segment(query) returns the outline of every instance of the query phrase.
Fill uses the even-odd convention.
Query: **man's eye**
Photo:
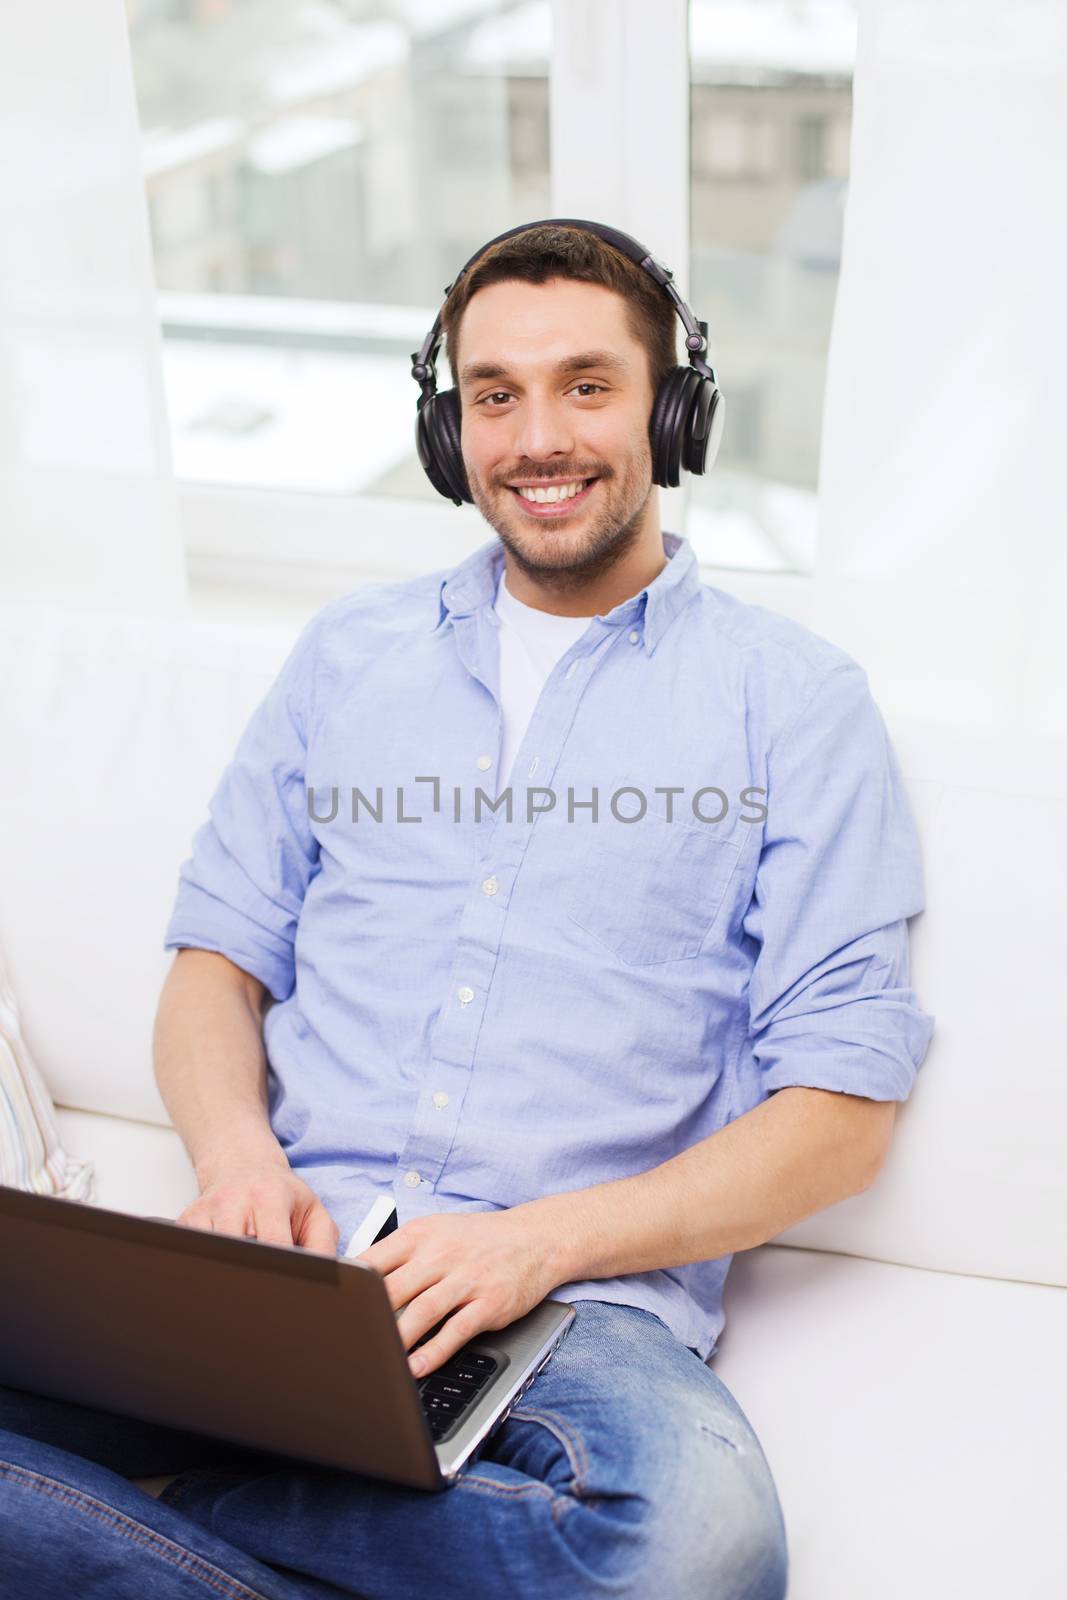
[[[506,399],[511,397],[509,391],[496,391],[484,397],[477,403],[491,409],[498,408],[490,403],[501,397]],[[604,392],[605,386],[584,381],[572,387],[576,388]]]

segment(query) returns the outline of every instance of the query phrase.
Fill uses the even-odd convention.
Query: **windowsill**
[[[179,488],[185,532],[191,606],[201,615],[302,621],[333,599],[367,582],[401,580],[453,567],[495,535],[475,508],[431,501],[291,493],[251,489],[221,491],[213,487],[182,483]],[[701,580],[752,603],[765,605],[804,622],[811,613],[814,580],[806,573],[749,571],[700,563]],[[673,528],[679,507],[674,490],[665,492],[664,526]]]

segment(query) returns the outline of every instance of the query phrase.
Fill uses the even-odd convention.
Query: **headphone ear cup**
[[[653,408],[649,428],[653,459],[653,482],[662,487],[675,487],[679,485],[685,424],[689,415],[694,383],[699,383],[700,377],[693,368],[676,366],[667,373],[661,383]]]
[[[701,375],[684,438],[683,464],[690,473],[700,475],[710,472],[718,455],[725,417],[725,406],[721,392],[714,381]]]
[[[419,459],[431,483],[438,492],[458,505],[464,502],[473,503],[462,459],[459,402],[455,389],[448,389],[432,395],[419,409],[417,416],[416,443]]]
[[[434,395],[425,400],[417,409],[416,422],[416,447],[419,460],[427,477],[437,492],[447,498],[454,499],[453,492],[441,472],[435,452],[433,422],[433,413],[438,396]]]
[[[676,368],[664,376],[660,384],[654,401],[649,424],[649,435],[652,459],[652,477],[655,484],[665,487],[661,465],[663,452],[661,443],[664,431],[664,419],[670,403],[671,379]]]
[[[725,413],[722,395],[714,381],[697,372],[694,368],[677,366],[667,373],[659,389],[650,422],[650,437],[653,455],[653,481],[661,487],[678,487],[682,468],[696,476],[710,471],[718,453]]]
[[[443,472],[462,501],[473,504],[462,456],[461,435],[461,412],[459,395],[453,387],[437,394],[434,418],[435,438],[438,458]]]

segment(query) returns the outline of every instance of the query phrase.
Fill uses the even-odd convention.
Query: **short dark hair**
[[[458,386],[458,337],[463,314],[472,296],[480,289],[499,281],[518,280],[540,284],[557,277],[600,284],[617,292],[625,300],[627,327],[634,338],[646,349],[654,397],[666,373],[677,363],[677,316],[671,299],[637,263],[586,229],[540,223],[490,246],[453,288],[439,314],[454,386]]]

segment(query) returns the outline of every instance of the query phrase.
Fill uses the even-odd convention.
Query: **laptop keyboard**
[[[447,1437],[462,1420],[498,1367],[496,1359],[486,1353],[460,1351],[428,1376],[416,1382],[422,1405],[435,1443]]]

